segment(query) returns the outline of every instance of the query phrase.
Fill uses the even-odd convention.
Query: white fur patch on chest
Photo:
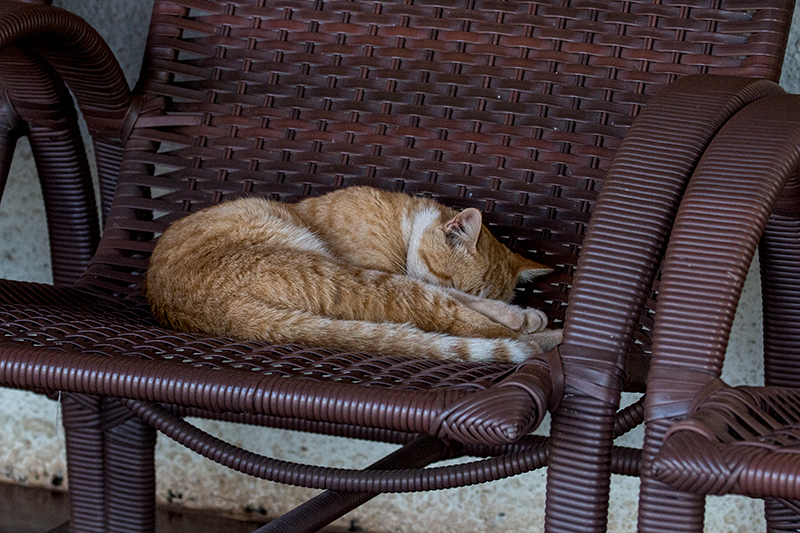
[[[425,207],[418,211],[404,214],[402,221],[402,226],[403,237],[407,244],[406,270],[408,276],[423,281],[431,283],[437,283],[438,279],[430,271],[427,265],[420,257],[420,245],[422,237],[427,229],[433,224],[438,221],[440,214],[439,210],[434,207]]]
[[[326,243],[315,233],[309,229],[299,225],[292,220],[288,219],[280,213],[272,213],[268,212],[261,214],[257,222],[257,231],[262,237],[263,245],[317,253],[328,257],[332,256]],[[246,229],[252,231],[256,227],[252,226]]]

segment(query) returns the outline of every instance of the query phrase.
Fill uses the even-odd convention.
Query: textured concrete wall
[[[344,525],[353,521],[368,531],[483,531],[534,532],[542,530],[544,498],[544,472],[536,472],[487,485],[427,494],[382,496],[342,520]],[[160,439],[157,450],[159,499],[194,507],[217,508],[232,512],[277,514],[286,511],[315,492],[255,480],[226,470],[194,456],[167,439]],[[0,480],[39,485],[61,486],[65,475],[64,445],[57,404],[30,393],[0,389]],[[42,202],[29,151],[24,141],[19,147],[0,211],[0,277],[45,282],[50,280],[48,251]],[[329,466],[364,466],[388,452],[390,446],[352,441],[335,440],[299,433],[257,429],[213,422],[201,422],[203,428],[230,441],[271,456],[289,460],[307,460]],[[56,4],[71,10],[86,18],[103,34],[118,57],[132,84],[137,76],[152,0],[56,0]],[[762,379],[759,367],[761,347],[760,295],[755,269],[748,278],[731,339],[724,377],[733,383],[759,383]],[[748,532],[764,528],[759,503],[740,498],[711,498],[706,530],[718,532]],[[609,531],[622,533],[635,531],[637,480],[614,477]],[[800,18],[796,13],[782,84],[791,92],[800,93],[800,46],[797,41]],[[640,445],[641,433],[628,436],[623,444]]]

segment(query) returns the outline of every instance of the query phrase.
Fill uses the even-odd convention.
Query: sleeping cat
[[[561,330],[545,330],[547,318],[541,311],[509,305],[516,284],[552,270],[510,251],[497,241],[483,225],[480,211],[472,208],[459,212],[430,200],[366,187],[351,187],[289,205],[260,198],[238,199],[207,208],[175,222],[160,238],[152,255],[146,279],[147,297],[154,315],[163,325],[184,331],[277,343],[296,343],[313,347],[328,346],[346,350],[461,360],[520,361],[557,345],[561,338]]]

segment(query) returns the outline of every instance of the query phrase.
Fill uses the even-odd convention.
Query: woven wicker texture
[[[795,500],[800,499],[798,476],[800,472],[800,418],[800,397],[796,391],[785,388],[766,388],[741,387],[722,389],[711,395],[689,419],[677,423],[671,427],[664,447],[654,463],[654,474],[661,480],[685,491],[707,494],[721,494],[736,493],[759,497],[769,496]]]
[[[194,334],[179,333],[158,327],[147,308],[137,305],[119,309],[100,301],[89,300],[90,304],[81,307],[72,302],[62,305],[37,306],[22,310],[12,305],[0,305],[0,331],[7,340],[68,351],[154,360],[158,359],[177,365],[190,365],[195,367],[222,368],[249,373],[257,372],[278,378],[292,377],[313,380],[325,380],[375,386],[422,390],[441,387],[467,390],[484,390],[508,372],[512,365],[485,363],[451,363],[407,357],[378,357],[366,354],[335,352],[331,350],[305,348],[295,345],[271,345],[261,342],[249,342],[230,339],[213,339]],[[20,296],[27,299],[48,298],[49,286],[30,284],[29,291],[40,294]]]
[[[537,425],[544,411],[549,381],[540,362],[529,363],[530,372],[520,371],[506,379],[511,366],[482,363],[452,363],[406,358],[343,353],[290,345],[278,346],[181,334],[155,327],[149,313],[139,305],[119,310],[75,292],[67,295],[72,305],[30,306],[27,314],[14,305],[0,306],[4,335],[11,346],[3,370],[7,384],[26,388],[67,390],[177,403],[204,409],[296,418],[419,433],[428,432],[480,444],[512,442]],[[45,301],[52,287],[15,283],[5,300]],[[46,371],[37,363],[43,348],[56,349],[63,355],[57,365]],[[223,370],[205,384],[197,379],[209,369]],[[486,388],[508,382],[498,393],[488,394]],[[40,354],[28,363],[23,355],[27,349]],[[144,380],[132,388],[125,374]],[[464,409],[462,397],[469,391],[481,393],[471,396]],[[390,387],[394,391],[387,396],[381,391]],[[77,304],[80,298],[89,303],[84,307]],[[299,383],[285,377],[300,378]]]
[[[636,423],[641,409],[615,414],[626,370],[630,387],[640,390],[653,330],[657,272],[671,223],[690,172],[715,130],[743,106],[780,90],[765,80],[777,80],[793,3],[789,2],[645,1],[377,2],[157,0],[142,75],[134,98],[122,88],[117,65],[94,33],[60,10],[40,6],[0,18],[0,44],[27,39],[67,82],[97,139],[105,229],[98,251],[75,290],[57,289],[29,284],[0,283],[3,340],[0,384],[178,404],[195,414],[406,442],[400,434],[428,433],[460,443],[476,454],[500,455],[481,466],[407,475],[434,488],[503,477],[546,464],[542,443],[524,438],[566,389],[569,393],[554,417],[547,531],[604,530],[610,470],[637,475],[639,452],[611,448],[612,438]],[[171,222],[207,205],[242,195],[262,195],[288,202],[356,183],[431,196],[451,206],[480,208],[494,235],[514,249],[556,270],[520,291],[517,302],[545,309],[557,325],[569,315],[563,352],[522,365],[464,364],[335,352],[321,347],[280,346],[180,334],[157,327],[142,306],[141,283],[155,240]],[[104,520],[110,531],[149,531],[150,432],[128,416],[84,416],[90,427],[104,435],[82,448],[106,455]],[[198,434],[165,409],[129,400],[125,403],[163,432],[187,435],[210,454],[228,458],[226,445]],[[347,477],[317,469],[295,480],[289,467],[275,472],[284,482],[347,489]],[[364,472],[356,491],[396,490],[382,473]],[[708,73],[751,77],[686,78],[655,99],[653,95],[683,75]],[[99,474],[73,450],[73,469],[87,468],[87,487]],[[83,403],[81,408],[116,414],[110,403]],[[647,102],[628,142],[621,139]],[[143,473],[126,480],[123,465]],[[131,455],[120,444],[130,431]],[[89,518],[75,531],[92,531]]]
[[[257,4],[229,2],[159,2],[153,22],[143,86],[145,98],[125,170],[129,185],[116,200],[124,218],[153,216],[155,222],[117,222],[115,228],[158,234],[178,215],[239,194],[267,195],[290,201],[336,187],[366,183],[394,190],[429,194],[451,205],[479,207],[501,240],[537,259],[562,268],[527,294],[530,304],[549,307],[556,318],[563,316],[562,301],[592,205],[619,141],[641,104],[678,75],[707,72],[776,78],[775,59],[769,59],[770,46],[780,46],[782,36],[742,62],[742,49],[752,31],[786,15],[780,7],[747,13],[763,2],[727,11],[700,5],[653,6],[648,2],[581,3],[565,8],[560,1],[469,4],[356,3],[329,10],[310,2]],[[146,261],[134,261],[145,245],[129,251],[117,243],[103,249],[119,278],[96,265],[90,284],[128,291],[132,281],[127,271],[146,268]],[[151,187],[152,199],[133,186]],[[159,156],[136,153],[151,150],[158,143]]]

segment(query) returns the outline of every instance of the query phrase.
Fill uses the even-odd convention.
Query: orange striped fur
[[[283,204],[259,198],[239,199],[208,208],[177,221],[161,236],[152,256],[145,286],[152,311],[161,323],[179,330],[222,336],[350,350],[464,360],[520,361],[560,343],[560,330],[545,330],[547,319],[540,311],[509,305],[516,282],[549,272],[548,268],[510,251],[496,240],[482,224],[480,212],[471,208],[458,213],[431,200],[364,187],[351,187],[293,204]]]

